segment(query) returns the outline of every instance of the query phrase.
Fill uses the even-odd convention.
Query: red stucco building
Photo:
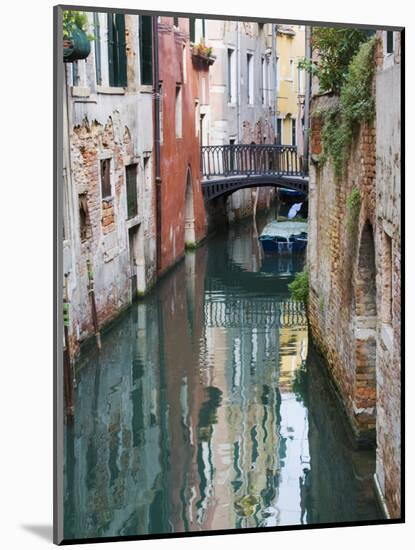
[[[183,256],[186,246],[192,246],[205,237],[207,229],[206,216],[202,193],[200,177],[200,136],[203,132],[203,108],[209,101],[209,67],[213,60],[203,48],[198,48],[190,42],[190,29],[191,21],[187,18],[159,17],[157,22],[158,54],[158,82],[159,104],[155,109],[159,111],[160,140],[159,171],[157,200],[158,222],[158,272],[162,273]]]

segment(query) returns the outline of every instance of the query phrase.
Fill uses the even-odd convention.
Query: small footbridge
[[[297,147],[284,145],[254,144],[234,144],[236,145],[201,146],[202,189],[205,201],[209,201],[222,196],[227,196],[240,189],[267,186],[271,186],[290,189],[308,194],[308,173],[302,156],[298,154]]]

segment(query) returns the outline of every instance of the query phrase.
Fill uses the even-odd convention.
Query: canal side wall
[[[101,34],[100,44],[93,44],[88,59],[76,62],[76,74],[74,64],[66,64],[66,83],[64,91],[64,222],[63,267],[70,306],[69,342],[70,356],[77,357],[81,343],[94,334],[94,330],[88,286],[87,260],[91,262],[98,322],[101,328],[113,319],[133,301],[135,291],[142,294],[154,282],[156,275],[155,207],[152,172],[153,133],[152,128],[152,86],[140,85],[139,56],[139,16],[125,15],[127,87],[111,87],[108,80],[108,58],[107,13],[99,13]],[[132,187],[135,181],[137,211],[135,215],[129,214],[127,204],[127,170],[133,169]],[[108,161],[110,190],[104,193],[102,167],[102,161]],[[96,70],[96,51],[101,47],[101,83],[97,85]],[[136,278],[136,291],[133,290],[132,279]]]
[[[396,518],[400,516],[400,251],[400,82],[399,33],[395,33],[395,54],[383,53],[384,33],[378,33],[374,87],[376,114],[373,124],[363,124],[353,140],[344,176],[336,178],[330,158],[322,165],[322,122],[321,113],[334,106],[338,98],[327,95],[313,96],[311,111],[311,151],[309,197],[309,228],[308,263],[310,290],[308,306],[311,332],[316,343],[326,360],[329,371],[341,397],[357,442],[362,445],[377,443],[376,483],[385,499],[389,515]],[[357,189],[360,201],[356,200]]]

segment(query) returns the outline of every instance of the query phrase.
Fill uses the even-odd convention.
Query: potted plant
[[[87,58],[91,49],[90,42],[94,37],[91,35],[87,34],[88,25],[88,21],[86,13],[77,11],[71,11],[65,10],[63,13],[63,40],[64,62],[72,62],[78,60]]]
[[[205,43],[204,39],[202,38],[198,44],[193,44],[193,55],[209,62],[209,63],[213,63],[214,59],[215,59],[211,52],[213,51],[212,47],[208,47]]]

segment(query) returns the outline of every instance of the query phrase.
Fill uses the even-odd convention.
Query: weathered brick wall
[[[94,333],[88,289],[87,259],[93,272],[98,322],[101,327],[114,318],[130,303],[133,297],[133,278],[140,272],[140,290],[151,285],[155,277],[155,209],[152,170],[152,106],[151,87],[138,86],[137,58],[138,38],[138,16],[126,16],[127,65],[128,85],[126,89],[110,89],[107,84],[100,91],[96,85],[94,48],[85,62],[85,78],[81,91],[71,84],[72,67],[67,64],[64,109],[64,219],[63,268],[70,307],[70,321],[69,332],[71,356],[75,357],[82,342]],[[126,170],[128,165],[137,165],[137,216],[128,215],[127,207]],[[101,183],[101,163],[102,159],[109,159],[111,189],[104,192]]]
[[[331,373],[344,400],[355,435],[362,441],[373,438],[374,416],[368,411],[373,405],[373,395],[375,391],[373,376],[361,364],[360,372],[356,372],[357,364],[366,362],[364,347],[369,344],[364,340],[356,346],[355,337],[357,318],[369,316],[364,296],[359,296],[365,288],[364,283],[359,287],[356,283],[360,273],[358,262],[359,246],[364,225],[368,220],[373,228],[375,216],[373,200],[374,179],[373,175],[375,160],[374,128],[363,126],[353,144],[345,176],[339,179],[334,176],[332,164],[329,160],[322,166],[314,162],[310,169],[309,215],[310,233],[308,252],[308,261],[310,273],[310,318],[312,331],[320,347],[326,356]],[[361,198],[361,209],[353,229],[348,229],[348,213],[347,200],[355,186],[359,190]],[[312,136],[312,155],[315,162],[321,150],[321,119],[313,117],[311,126]],[[365,257],[365,243],[362,243],[360,257]],[[326,99],[314,99],[315,108]]]
[[[330,159],[322,165],[319,161],[322,153],[322,120],[319,113],[334,105],[337,100],[329,96],[317,96],[312,99],[310,184],[309,189],[309,230],[308,263],[310,278],[310,292],[309,311],[311,330],[318,347],[325,357],[329,370],[345,408],[351,429],[359,443],[366,444],[376,441],[377,451],[376,474],[391,517],[399,517],[400,511],[400,177],[400,133],[398,74],[387,78],[383,74],[383,66],[379,67],[376,80],[376,117],[372,125],[363,125],[353,141],[344,175],[336,179]],[[348,201],[354,187],[359,190],[361,202],[353,223]],[[395,107],[390,110],[391,94],[394,95]],[[379,42],[375,59],[384,59],[379,53]]]

